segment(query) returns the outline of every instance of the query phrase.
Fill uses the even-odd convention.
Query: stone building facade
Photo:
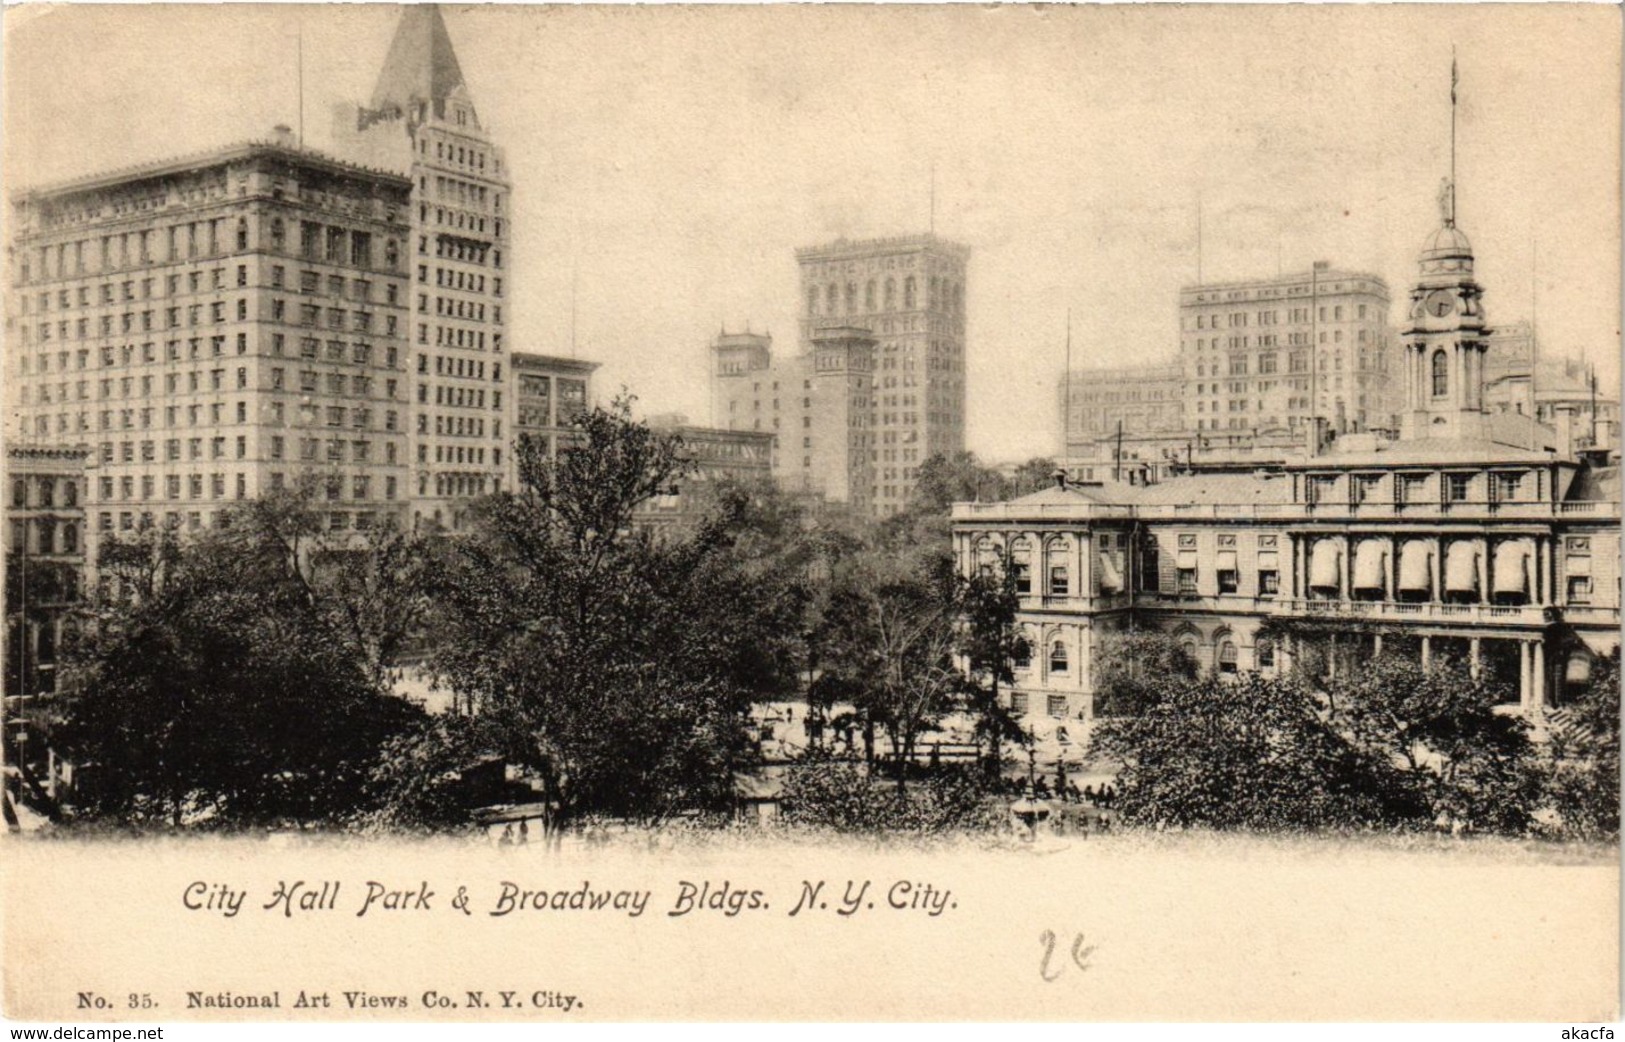
[[[506,336],[512,292],[511,185],[503,153],[479,119],[439,7],[431,3],[402,6],[398,28],[369,102],[336,106],[334,116],[336,145],[341,155],[404,175],[411,187],[409,248],[405,262],[411,278],[407,321],[413,354],[411,373],[410,481],[413,521],[461,529],[469,499],[500,490],[511,480],[514,402]]]
[[[797,251],[801,288],[798,355],[774,359],[769,338],[725,333],[713,343],[713,386],[719,421],[729,429],[770,431],[776,435],[774,474],[785,488],[824,495],[882,517],[898,512],[910,501],[919,465],[932,454],[952,455],[964,450],[967,248],[929,234],[852,242],[845,240]]]
[[[1186,385],[1184,427],[1197,431],[1298,428],[1316,416],[1325,418],[1338,433],[1392,427],[1395,404],[1389,396],[1391,358],[1388,321],[1389,295],[1385,281],[1372,274],[1332,269],[1326,262],[1317,262],[1310,271],[1271,278],[1187,286],[1180,291],[1180,358]]]
[[[1318,670],[1331,673],[1385,649],[1422,657],[1453,656],[1497,678],[1530,716],[1562,703],[1566,685],[1585,677],[1596,657],[1618,650],[1620,638],[1620,494],[1618,446],[1567,454],[1497,441],[1484,395],[1486,321],[1469,242],[1449,216],[1421,251],[1419,278],[1409,297],[1398,380],[1406,396],[1401,439],[1346,434],[1326,453],[1313,441],[1284,465],[1256,472],[1192,474],[1141,484],[1067,483],[1003,504],[956,504],[953,515],[954,551],[964,574],[1010,564],[1022,599],[1019,621],[1033,652],[1018,668],[1010,706],[1029,718],[1091,719],[1090,669],[1108,635],[1139,626],[1170,632],[1207,670],[1276,672],[1311,656]]]
[[[404,513],[408,491],[410,185],[405,179],[300,150],[286,137],[23,192],[14,197],[7,330],[15,388],[11,404],[16,438],[40,446],[88,445],[96,474],[84,500],[97,532],[129,531],[148,523],[195,529],[214,524],[231,502],[260,496],[309,472],[322,484],[333,530],[361,528]]]

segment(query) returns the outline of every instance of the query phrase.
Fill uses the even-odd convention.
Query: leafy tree
[[[864,766],[815,756],[791,769],[786,779],[783,799],[785,819],[793,823],[842,831],[883,834],[910,833],[938,833],[972,829],[991,829],[1005,817],[1002,803],[989,805],[985,784],[969,769],[943,769],[905,791],[880,783]]]
[[[1001,742],[1007,740],[1020,742],[1024,736],[1019,724],[1003,704],[1000,695],[1001,684],[1014,684],[1013,663],[1032,652],[1016,621],[1020,606],[1013,568],[1008,556],[995,574],[979,573],[966,582],[962,595],[963,619],[959,649],[965,657],[968,670],[966,693],[972,711],[978,718],[978,732],[989,742],[988,775],[998,777],[1002,762]]]
[[[922,462],[918,469],[913,493],[908,507],[909,513],[946,515],[953,502],[970,501],[993,502],[1008,498],[1007,480],[995,469],[982,465],[973,452],[963,451],[950,456],[934,452]]]
[[[1147,688],[1136,713],[1106,717],[1095,734],[1096,750],[1123,763],[1116,783],[1118,804],[1126,818],[1143,824],[1272,830],[1347,827],[1384,818],[1380,789],[1373,785],[1373,762],[1348,745],[1328,724],[1314,695],[1293,681],[1250,673],[1231,678],[1208,676],[1193,680],[1175,676]]]
[[[1613,654],[1596,662],[1586,686],[1570,704],[1551,716],[1547,799],[1558,814],[1564,831],[1585,839],[1606,839],[1618,836],[1620,815],[1620,701],[1621,693],[1620,652],[1616,649]]]
[[[906,788],[908,771],[919,735],[950,709],[963,682],[952,661],[959,641],[959,619],[962,606],[961,583],[948,560],[931,561],[919,569],[880,554],[870,554],[836,578],[820,634],[824,669],[819,684],[823,699],[843,698],[853,703],[865,728],[867,748],[874,726],[885,730],[897,758],[896,780],[899,790]]]
[[[1494,712],[1504,697],[1488,679],[1474,677],[1464,665],[1442,658],[1426,668],[1410,657],[1383,655],[1355,670],[1343,671],[1328,683],[1327,691],[1337,723],[1356,749],[1391,766],[1389,797],[1419,816],[1496,831],[1519,831],[1528,826],[1538,792],[1526,722],[1521,717]]]
[[[1006,497],[1023,496],[1050,486],[1055,482],[1055,474],[1058,468],[1057,461],[1048,457],[1035,457],[1017,466],[1006,484]]]
[[[1198,676],[1199,666],[1186,650],[1169,635],[1161,630],[1150,629],[1104,634],[1099,640],[1093,662],[1094,709],[1096,717],[1135,713],[1156,702],[1166,684],[1194,681]]]
[[[76,657],[53,742],[82,769],[81,806],[88,815],[136,824],[210,822],[224,826],[330,822],[350,815],[365,801],[365,782],[384,744],[422,714],[390,693],[351,632],[335,621],[361,609],[341,602],[347,591],[313,581],[317,566],[310,555],[297,552],[261,519],[272,514],[293,529],[313,531],[308,503],[296,497],[234,511],[230,525],[184,545],[164,536],[146,532],[104,555],[116,579],[96,602],[96,623]],[[410,617],[412,594],[383,582],[366,591],[378,603],[367,609]],[[362,535],[356,553],[367,554]]]
[[[439,575],[443,641],[433,661],[440,674],[491,721],[503,755],[536,771],[562,820],[592,812],[651,818],[686,808],[722,806],[731,796],[732,768],[751,756],[744,729],[749,703],[793,684],[799,596],[786,570],[769,567],[753,572],[741,567],[731,528],[743,508],[736,496],[694,530],[658,536],[635,525],[638,506],[669,489],[686,471],[679,439],[631,420],[629,396],[576,417],[574,435],[553,458],[528,438],[518,445],[520,488],[485,501],[474,534],[452,546]]]

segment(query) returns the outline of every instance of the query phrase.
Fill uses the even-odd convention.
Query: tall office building
[[[1299,427],[1320,416],[1339,433],[1392,428],[1398,405],[1389,379],[1398,362],[1392,357],[1387,320],[1389,293],[1385,282],[1375,275],[1331,269],[1326,262],[1316,262],[1310,271],[1271,278],[1187,286],[1180,292],[1180,354],[1186,388],[1184,427],[1196,431],[1229,431]]]
[[[926,234],[851,242],[846,240],[797,250],[801,288],[800,340],[802,353],[812,353],[820,330],[828,326],[866,329],[875,340],[871,403],[868,411],[873,510],[882,517],[899,511],[911,497],[919,465],[930,455],[962,453],[965,443],[966,270],[969,248]]]
[[[410,184],[405,179],[302,151],[282,127],[276,139],[37,188],[14,195],[7,330],[15,430],[24,441],[46,446],[87,445],[95,477],[88,484],[88,521],[98,533],[156,524],[200,528],[215,523],[228,502],[261,496],[308,472],[319,478],[332,529],[362,528],[403,511],[406,489]]]
[[[411,185],[410,292],[411,391],[414,416],[409,433],[413,521],[461,528],[469,499],[511,486],[514,396],[508,389],[513,377],[504,336],[510,283],[511,189],[502,153],[481,125],[438,6],[423,4],[402,6],[399,26],[368,104],[342,104],[335,107],[335,140],[342,155],[403,174]]]

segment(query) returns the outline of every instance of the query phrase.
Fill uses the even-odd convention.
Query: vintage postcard
[[[4,701],[0,721],[0,1005],[11,1024],[114,1026],[648,1021],[1559,1022],[1598,1038],[1619,1018],[1620,11],[1605,5],[684,6],[18,4],[4,18]]]

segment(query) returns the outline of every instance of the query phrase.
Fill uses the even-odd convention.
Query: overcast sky
[[[1611,7],[1452,5],[1423,7],[1111,8],[591,8],[447,7],[445,17],[481,118],[506,151],[515,188],[514,347],[559,355],[572,352],[572,282],[576,283],[575,353],[601,362],[599,397],[628,384],[648,412],[675,410],[708,421],[706,344],[721,325],[772,330],[778,350],[795,351],[796,246],[926,230],[936,169],[936,230],[973,248],[968,288],[968,447],[993,460],[1053,452],[1058,432],[1054,393],[1071,309],[1075,363],[1104,365],[1171,356],[1177,347],[1176,290],[1197,277],[1197,198],[1204,214],[1202,274],[1210,279],[1264,276],[1325,260],[1385,277],[1401,314],[1418,247],[1439,221],[1435,197],[1449,163],[1451,46],[1460,61],[1459,222],[1473,243],[1492,323],[1530,317],[1538,267],[1538,320],[1544,352],[1588,354],[1614,384],[1619,362],[1619,12]],[[6,10],[5,153],[7,189],[218,146],[298,121],[297,27],[303,23],[306,141],[327,147],[332,101],[369,96],[398,15],[390,6],[119,7]]]

